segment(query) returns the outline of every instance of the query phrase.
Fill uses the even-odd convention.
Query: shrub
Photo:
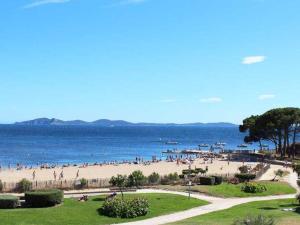
[[[299,203],[300,205],[300,195],[299,193],[296,197],[296,199]]]
[[[199,180],[201,185],[214,185],[215,183],[215,177],[200,177]]]
[[[151,184],[156,184],[160,181],[159,180],[160,177],[158,173],[153,172],[152,174],[148,176],[148,183]]]
[[[164,175],[166,176],[161,177],[161,184],[164,185],[172,184],[176,184],[179,179],[180,179],[178,174],[176,173],[171,173],[168,175]]]
[[[234,177],[230,178],[228,178],[227,182],[230,184],[235,184],[236,185],[240,183],[238,178]]]
[[[3,190],[3,184],[1,180],[0,181],[0,192],[4,191]]]
[[[82,188],[82,189],[87,187],[88,183],[88,180],[84,178],[81,178],[80,181],[80,188]]]
[[[28,180],[24,178],[24,179],[21,180],[17,185],[17,191],[21,193],[23,193],[31,190],[32,188],[32,182],[31,182]]]
[[[267,191],[267,190],[266,186],[261,184],[250,182],[246,183],[245,182],[241,188],[241,190],[247,193],[261,193]]]
[[[194,170],[190,169],[192,170],[187,169],[183,169],[185,170],[182,170],[182,174],[184,175],[188,175],[194,173],[194,174],[197,173],[197,170]]]
[[[255,174],[245,173],[241,173],[239,174],[235,174],[235,177],[239,179],[240,182],[243,182],[252,180],[256,178],[256,175]]]
[[[284,171],[280,169],[279,169],[275,171],[274,172],[275,176],[273,180],[275,180],[277,176],[279,177],[283,177],[284,175]]]
[[[206,174],[207,172],[208,171],[201,168],[196,168],[195,170],[196,174],[200,174],[199,173],[202,175]]]
[[[3,195],[1,196],[0,197],[0,209],[13,209],[18,207],[19,205],[19,198],[15,196],[9,195]]]
[[[215,178],[215,185],[219,185],[222,184],[223,180],[222,176],[211,176]]]
[[[245,173],[243,174],[248,173],[248,167],[246,166],[242,166],[238,168],[240,172],[241,173]]]
[[[33,207],[49,207],[54,206],[58,204],[62,203],[63,199],[63,191],[55,189],[51,190],[43,190],[28,192],[25,193],[25,201],[28,206]]]
[[[300,174],[300,164],[293,164],[292,168],[293,166],[293,171],[297,173],[299,178]]]
[[[149,209],[149,204],[147,200],[142,198],[138,198],[131,200],[123,200],[118,198],[114,198],[114,199],[105,201],[100,211],[104,215],[111,217],[118,218],[116,217],[123,218],[133,218],[146,215],[148,213]]]
[[[179,177],[180,179],[184,179],[185,177],[185,175],[184,174],[180,174]]]
[[[144,185],[146,181],[146,177],[143,175],[142,171],[138,170],[133,172],[128,176],[128,186],[135,186],[137,188],[140,186]]]
[[[273,218],[266,217],[261,215],[256,216],[258,217],[249,216],[244,219],[240,220],[234,222],[233,225],[275,225],[275,222]]]

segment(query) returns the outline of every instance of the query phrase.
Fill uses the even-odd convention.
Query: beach
[[[74,180],[83,178],[88,179],[106,179],[118,174],[127,175],[136,170],[141,170],[145,176],[147,176],[154,172],[155,172],[161,175],[165,175],[176,172],[181,175],[182,170],[190,167],[186,164],[179,163],[179,165],[175,162],[160,161],[158,162],[152,162],[148,164],[131,164],[127,163],[123,164],[107,165],[89,165],[84,167],[80,166],[59,167],[47,169],[43,168],[23,169],[19,170],[15,169],[5,169],[0,172],[0,179],[4,182],[18,182],[22,179],[25,178],[31,181],[47,181],[54,180],[54,171],[57,176],[55,180],[59,180],[59,176],[63,171],[63,178],[60,180]],[[206,169],[208,167],[208,174],[231,175],[238,172],[238,168],[243,165],[243,162],[230,162],[228,165],[228,161],[219,159],[214,159],[212,164],[210,160],[204,164],[204,160],[197,158],[191,165],[191,169],[198,168]],[[247,162],[244,164],[253,167],[258,163]],[[35,177],[33,180],[33,175],[35,172]]]

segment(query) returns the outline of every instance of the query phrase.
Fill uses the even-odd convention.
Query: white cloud
[[[264,56],[248,56],[244,58],[243,57],[242,64],[248,65],[258,63],[264,62],[266,59],[266,57]]]
[[[32,8],[44,5],[51,4],[60,4],[69,2],[72,0],[38,0],[24,6],[23,8],[26,9]]]
[[[258,99],[264,101],[262,100],[266,100],[273,99],[277,96],[273,94],[263,94],[259,96]]]
[[[222,102],[222,98],[218,97],[208,97],[210,98],[206,98],[200,99],[200,102],[205,103],[217,103]]]
[[[159,101],[162,103],[172,103],[176,102],[176,99],[163,99]]]

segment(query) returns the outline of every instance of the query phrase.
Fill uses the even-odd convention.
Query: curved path
[[[211,202],[211,204],[194,208],[187,210],[171,214],[165,215],[144,220],[135,222],[123,223],[123,225],[157,225],[175,222],[201,215],[230,208],[237,205],[256,201],[260,201],[281,199],[294,198],[296,194],[273,196],[258,197],[240,198],[220,198],[208,196],[201,194],[192,194],[191,197]],[[149,189],[147,190],[141,190],[137,193],[168,193],[181,195],[188,196],[188,193],[170,191],[154,190]],[[295,187],[298,193],[300,191],[297,185],[296,181],[297,175],[291,172],[287,179],[291,186]]]

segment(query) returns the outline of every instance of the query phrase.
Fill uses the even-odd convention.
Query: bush
[[[205,174],[207,171],[201,168],[196,168],[195,171],[198,175],[200,173],[201,174]]]
[[[58,204],[62,203],[63,199],[63,191],[55,189],[51,190],[43,190],[28,192],[25,193],[25,201],[28,206],[33,207],[49,207],[54,206]]]
[[[235,174],[235,177],[239,179],[240,182],[243,182],[252,180],[256,178],[256,175],[255,174],[245,173],[241,173],[239,174]]]
[[[3,184],[1,180],[0,181],[0,192],[4,191],[3,190]]]
[[[23,193],[31,190],[32,188],[32,182],[31,182],[28,180],[24,178],[24,179],[21,180],[17,185],[17,191],[21,193]]]
[[[246,166],[242,166],[238,168],[240,172],[241,173],[245,173],[243,174],[248,173],[248,167]]]
[[[135,186],[137,189],[139,186],[143,186],[146,182],[146,178],[143,174],[142,171],[138,170],[133,172],[128,176],[128,186]]]
[[[300,195],[299,193],[296,197],[296,199],[299,203],[300,205]]]
[[[164,185],[172,184],[176,184],[179,179],[180,179],[178,174],[176,173],[171,173],[168,175],[164,175],[166,176],[161,177],[161,184]]]
[[[215,185],[219,185],[222,184],[223,180],[222,176],[211,176],[215,178]]]
[[[247,193],[261,193],[267,191],[267,190],[266,186],[261,184],[250,182],[248,183],[244,183],[242,187],[241,186],[241,190]]]
[[[251,216],[241,220],[239,220],[233,223],[233,225],[275,225],[275,222],[273,218],[266,217],[261,215],[256,216],[258,217],[251,217]]]
[[[19,198],[15,196],[9,195],[3,195],[1,196],[0,197],[0,209],[13,209],[18,207],[19,205]]]
[[[196,170],[194,170],[190,169],[192,170],[187,169],[183,169],[185,170],[182,170],[182,174],[185,175],[193,174],[194,172],[194,174],[199,172]]]
[[[81,189],[86,188],[88,184],[88,180],[84,178],[81,178],[80,181],[80,187]]]
[[[227,181],[229,184],[233,184],[236,185],[240,183],[238,178],[234,177],[230,178],[228,178]]]
[[[111,217],[118,218],[135,218],[141,216],[143,216],[147,214],[149,210],[149,204],[147,200],[142,198],[138,198],[131,200],[123,200],[118,198],[114,198],[114,199],[105,201],[101,209],[101,213],[104,215]]]
[[[201,185],[214,185],[215,183],[215,177],[200,177],[199,180]]]
[[[153,172],[152,174],[148,176],[148,183],[151,184],[156,184],[160,181],[159,180],[160,177],[158,173]]]

